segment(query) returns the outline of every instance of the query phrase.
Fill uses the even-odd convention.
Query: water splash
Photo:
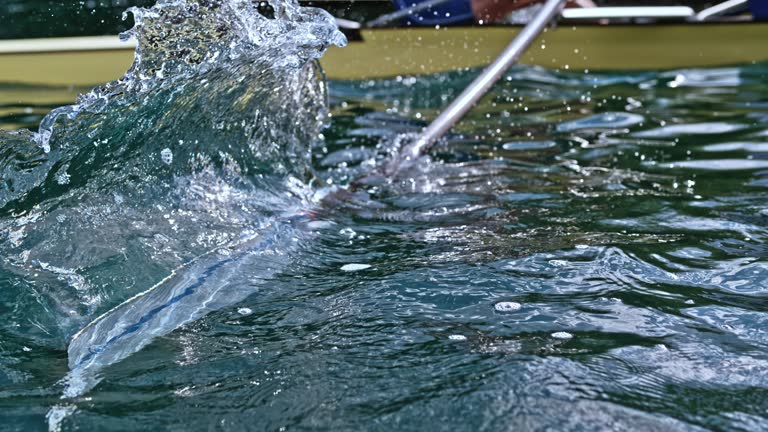
[[[310,183],[314,177],[309,157],[326,117],[326,91],[315,61],[329,45],[347,43],[330,15],[319,9],[299,7],[294,0],[274,2],[274,18],[262,15],[254,2],[242,0],[166,0],[149,9],[131,8],[137,25],[122,37],[138,39],[135,61],[124,77],[81,96],[75,105],[54,109],[41,123],[38,131],[0,132],[0,231],[4,236],[0,273],[14,282],[19,307],[6,319],[25,324],[29,315],[46,317],[34,327],[43,331],[42,339],[57,347],[97,315],[109,310],[76,335],[68,348],[70,371],[63,390],[66,397],[81,396],[96,384],[103,367],[121,360],[156,338],[217,308],[236,302],[259,288],[260,284],[290,264],[290,254],[298,250],[307,234],[300,221],[316,201]],[[72,410],[67,406],[48,416],[54,430]],[[22,336],[30,337],[29,325],[14,326]]]

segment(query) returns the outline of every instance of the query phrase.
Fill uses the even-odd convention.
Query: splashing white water
[[[261,15],[254,2],[243,0],[162,0],[150,9],[131,8],[137,25],[123,36],[138,39],[135,61],[124,77],[81,96],[75,105],[55,109],[41,122],[39,131],[0,132],[0,145],[8,151],[0,155],[0,231],[16,240],[0,244],[3,255],[24,258],[3,263],[3,269],[18,279],[20,293],[44,283],[53,285],[44,298],[29,299],[30,313],[44,317],[39,324],[55,345],[92,320],[73,339],[68,349],[70,373],[63,383],[65,398],[82,396],[98,382],[102,368],[126,358],[156,338],[209,312],[243,299],[288,265],[307,233],[304,215],[314,204],[309,152],[325,120],[326,94],[315,59],[330,45],[347,43],[330,15],[319,9],[299,7],[294,0],[273,1],[274,19]],[[63,404],[49,411],[49,426],[56,430],[77,409]],[[19,236],[18,219],[35,215]],[[9,321],[24,317],[9,315]]]

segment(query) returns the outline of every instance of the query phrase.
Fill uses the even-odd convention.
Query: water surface
[[[45,430],[54,406],[66,406],[62,430],[211,430],[764,430],[768,406],[767,265],[768,170],[768,67],[764,65],[637,73],[562,72],[522,66],[514,69],[424,163],[391,182],[367,187],[354,199],[317,207],[311,197],[322,185],[344,185],[385,162],[398,138],[421,129],[478,71],[356,82],[329,82],[329,127],[289,129],[290,117],[275,109],[264,113],[260,90],[242,81],[229,87],[216,84],[245,74],[263,85],[282,85],[287,76],[276,72],[262,76],[243,65],[212,72],[209,94],[188,85],[152,88],[160,96],[79,115],[75,121],[99,122],[101,135],[90,137],[78,122],[64,136],[89,140],[86,144],[53,140],[53,152],[67,145],[111,149],[108,155],[84,150],[55,161],[40,175],[33,172],[51,159],[4,158],[3,173],[14,170],[15,188],[34,173],[29,194],[3,199],[0,291],[0,422],[6,430]],[[66,341],[90,320],[162,279],[175,267],[295,208],[316,208],[314,229],[298,229],[289,260],[264,282],[264,267],[244,268],[234,286],[252,285],[251,294],[155,339],[138,352],[99,371],[100,382],[80,396],[62,400],[62,379],[68,372]],[[29,98],[1,119],[4,128],[36,125],[49,108]],[[290,73],[291,89],[314,101],[323,99],[305,75]],[[158,122],[126,129],[124,117]],[[251,126],[260,120],[271,127],[256,134]],[[307,115],[321,109],[300,99]]]

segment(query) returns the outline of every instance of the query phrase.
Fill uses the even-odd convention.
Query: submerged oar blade
[[[74,336],[69,345],[68,352],[70,372],[64,396],[75,397],[84,394],[98,382],[98,371],[127,357],[143,348],[153,340],[209,313],[240,301],[255,291],[262,282],[272,277],[288,265],[295,232],[292,221],[274,223],[265,231],[230,248],[222,248],[208,253],[174,271],[171,275],[150,289],[124,302],[93,321]]]

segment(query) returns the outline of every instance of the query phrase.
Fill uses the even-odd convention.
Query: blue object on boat
[[[416,12],[406,19],[406,22],[413,25],[428,26],[452,24],[469,23],[474,21],[474,16],[472,12],[469,0],[449,0],[423,11]],[[409,8],[429,0],[393,0],[394,5],[400,10]]]
[[[753,15],[755,21],[759,21],[768,20],[768,0],[749,0],[749,7]]]

